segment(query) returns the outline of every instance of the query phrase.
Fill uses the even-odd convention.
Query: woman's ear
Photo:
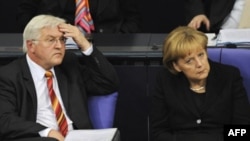
[[[181,72],[181,70],[177,63],[174,61],[173,63],[172,61],[174,69],[178,72]]]

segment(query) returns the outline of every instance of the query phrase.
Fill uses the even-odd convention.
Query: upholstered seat
[[[239,68],[241,73],[241,75],[243,78],[243,82],[247,92],[249,100],[250,102],[250,49],[239,48],[237,49],[223,48],[222,52],[221,53],[221,63],[233,65]]]
[[[114,92],[114,93],[108,95],[102,96],[92,96],[88,98],[88,103],[90,118],[92,122],[94,128],[97,129],[108,128],[112,128],[113,126],[114,117],[115,115],[116,103],[118,95],[118,92]]]
[[[212,60],[225,64],[233,65],[234,66],[238,67],[241,73],[241,75],[243,78],[243,83],[246,89],[248,95],[249,103],[250,101],[250,48],[208,48],[208,57]]]

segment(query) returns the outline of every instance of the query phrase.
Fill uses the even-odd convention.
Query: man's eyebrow
[[[45,38],[56,38],[54,36],[50,35],[46,35]]]
[[[50,35],[46,35],[45,38],[58,38],[56,36]],[[62,36],[64,35],[60,36],[58,37],[60,38],[64,37]]]

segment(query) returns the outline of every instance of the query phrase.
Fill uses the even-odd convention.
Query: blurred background
[[[147,0],[138,0],[140,4],[139,6],[142,18],[142,33],[168,33],[174,28],[180,25],[183,25],[184,21],[183,10],[183,1],[185,0],[153,0],[155,1]],[[17,8],[20,0],[1,0],[0,3],[0,33],[18,33],[16,24]]]

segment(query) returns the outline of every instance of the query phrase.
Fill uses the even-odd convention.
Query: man
[[[89,2],[90,13],[94,23],[95,29],[92,33],[131,33],[140,32],[141,22],[141,18],[139,13],[138,2],[137,0],[88,0]],[[76,7],[75,0],[38,0],[40,1],[34,0],[21,0],[18,7],[17,22],[21,32],[30,19],[35,16],[41,14],[49,14],[63,18],[69,23],[73,25],[75,22],[75,15]]]
[[[207,32],[218,33],[221,28],[236,28],[238,27],[238,23],[240,19],[241,13],[243,7],[242,2],[245,2],[242,0],[186,0],[184,4],[186,12],[185,13],[186,22],[188,26],[193,28],[198,29],[204,32]]]
[[[0,141],[22,139],[26,141],[47,140],[45,141],[55,140],[64,141],[64,136],[60,131],[57,122],[56,115],[52,107],[50,100],[50,92],[47,87],[47,80],[44,75],[48,71],[52,72],[53,84],[53,88],[60,105],[66,121],[67,131],[78,129],[91,129],[92,127],[88,114],[87,107],[87,94],[103,95],[117,91],[118,83],[118,77],[113,67],[99,51],[89,43],[77,27],[65,23],[63,19],[47,15],[40,15],[33,18],[27,25],[23,34],[23,48],[25,55],[9,64],[0,68]],[[65,51],[65,38],[71,37],[77,44],[82,54],[83,58],[81,64],[74,53]]]

